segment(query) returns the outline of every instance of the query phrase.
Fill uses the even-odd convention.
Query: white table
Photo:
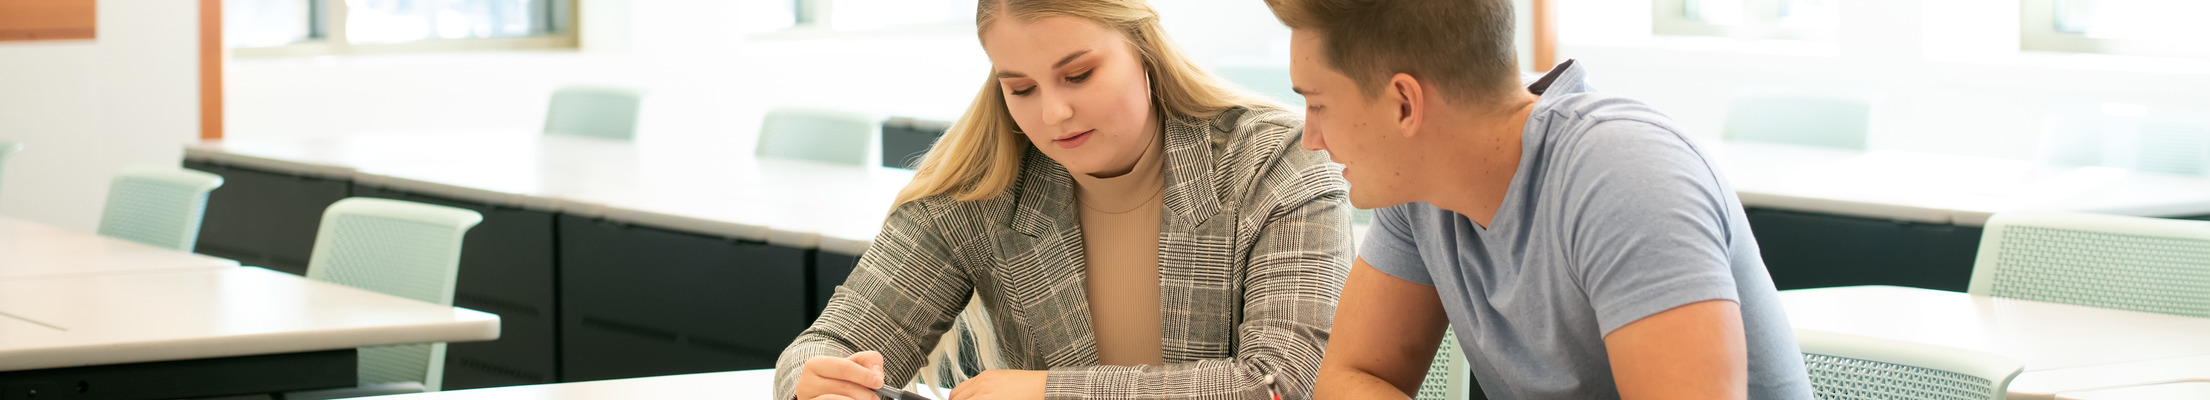
[[[595,218],[851,255],[859,254],[871,243],[898,190],[912,179],[912,171],[757,158],[721,147],[705,147],[676,143],[642,143],[508,130],[451,132],[392,132],[338,136],[205,142],[187,146],[187,158],[318,176],[351,179],[358,184]]]
[[[2210,399],[2210,381],[2188,381],[2088,391],[2065,393],[2056,398],[2065,400],[2136,400],[2159,399]]]
[[[2043,165],[2025,161],[1918,153],[1878,151],[1868,152],[1753,142],[1726,142],[1713,147],[1744,206],[1928,223],[1981,226],[1995,213],[2020,210],[2059,210],[2160,217],[2210,215],[2210,179],[2164,174],[2134,172],[2108,167],[2070,167]]]
[[[2196,318],[1971,295],[1953,292],[1888,286],[1857,286],[1784,291],[1780,294],[1795,328],[1854,334],[1990,352],[2016,358],[2024,362],[2024,371],[2011,386],[2012,398],[2049,398],[2054,394],[2078,390],[2147,384],[2179,379],[2210,380],[2210,319]]]
[[[426,400],[449,399],[488,400],[619,399],[772,399],[774,369],[753,370],[676,375],[568,383],[490,388],[378,397],[379,400]]]
[[[256,268],[242,268],[29,278],[0,280],[0,371],[11,371],[345,349],[384,344],[485,341],[499,338],[499,318],[493,314],[432,304]]]
[[[69,231],[46,225],[0,215],[0,280],[16,278],[181,270],[213,270],[238,266],[235,261],[158,247],[87,233]]]

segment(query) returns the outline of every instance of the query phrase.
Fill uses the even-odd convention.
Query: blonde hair
[[[1281,109],[1280,105],[1213,76],[1195,64],[1164,32],[1157,12],[1143,0],[979,0],[977,14],[978,37],[990,29],[995,21],[1008,16],[1027,22],[1050,17],[1071,17],[1092,21],[1124,34],[1140,58],[1151,81],[1154,107],[1162,121],[1176,116],[1207,118],[1237,106],[1260,106]],[[1021,162],[1031,144],[1016,130],[1017,126],[1009,112],[996,77],[987,77],[963,116],[946,133],[922,159],[912,182],[899,193],[894,205],[940,194],[949,194],[961,202],[996,198],[1009,188],[1021,173]]]

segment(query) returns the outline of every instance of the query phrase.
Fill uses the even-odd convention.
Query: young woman
[[[1199,70],[1164,34],[1155,11],[1142,0],[981,0],[978,9],[979,38],[994,67],[965,115],[932,149],[886,221],[883,231],[815,323],[781,354],[777,374],[777,398],[873,400],[872,388],[909,383],[970,301],[988,316],[965,320],[989,368],[953,387],[953,399],[1128,398],[1308,398],[1350,261],[1350,212],[1340,166],[1298,148],[1301,123],[1297,117]]]

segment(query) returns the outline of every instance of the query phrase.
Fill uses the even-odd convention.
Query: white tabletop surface
[[[759,158],[720,147],[630,142],[521,131],[471,131],[467,132],[394,132],[326,137],[278,138],[205,142],[187,147],[187,158],[300,172],[285,166],[321,165],[349,171],[359,184],[527,208],[556,211],[623,222],[850,254],[862,253],[878,231],[897,191],[912,179],[912,171]]]
[[[2191,397],[2159,397],[2167,398],[2210,399],[2210,392],[2200,391],[2210,388],[2210,355],[2198,355],[2133,362],[2043,370],[2023,373],[2013,381],[2009,389],[2012,399],[2043,399],[2076,397],[2085,392],[2123,391],[2129,387],[2191,381],[2206,384],[2193,387],[2199,395]],[[2084,397],[2091,398],[2123,398],[2106,393]],[[2157,390],[2181,390],[2190,386],[2180,385]]]
[[[2059,393],[2077,389],[2150,383],[2165,379],[2210,379],[2210,323],[2208,319],[1969,295],[1955,292],[1887,286],[1857,286],[1783,291],[1780,295],[1795,328],[1845,333],[1985,351],[2017,358],[2024,363],[2024,371],[2011,388],[2016,395]]]
[[[0,280],[0,371],[22,370],[345,349],[380,344],[486,341],[499,338],[499,318],[491,314],[412,300],[253,267],[223,269],[63,276]]]
[[[619,399],[772,399],[774,369],[751,370],[609,380],[449,391],[391,396],[375,397],[380,400],[437,400],[441,399],[496,400]]]
[[[234,267],[240,264],[231,260],[152,246],[90,233],[76,232],[38,223],[0,215],[0,280],[15,278],[179,270],[210,270]]]
[[[769,369],[661,376],[597,381],[446,391],[441,392],[374,397],[380,400],[537,400],[632,399],[772,399],[774,369]],[[933,392],[916,392],[926,397],[933,397]]]
[[[1994,213],[2021,210],[2060,210],[2163,217],[2210,215],[2210,178],[2134,172],[2116,168],[2051,166],[2015,160],[1887,151],[1862,152],[1799,146],[1746,142],[1728,142],[1715,146],[1719,161],[1746,206],[1919,222],[1980,226]]]
[[[2210,399],[2210,380],[2197,380],[2199,381],[2178,382],[2066,393],[2059,395],[2057,399],[2072,400],[2193,400]]]

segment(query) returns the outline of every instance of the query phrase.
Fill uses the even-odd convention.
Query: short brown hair
[[[1324,39],[1325,62],[1354,81],[1369,98],[1378,94],[1391,75],[1405,73],[1444,90],[1445,98],[1472,105],[1518,88],[1513,7],[1510,0],[1265,0],[1276,16],[1289,28],[1316,30]]]

